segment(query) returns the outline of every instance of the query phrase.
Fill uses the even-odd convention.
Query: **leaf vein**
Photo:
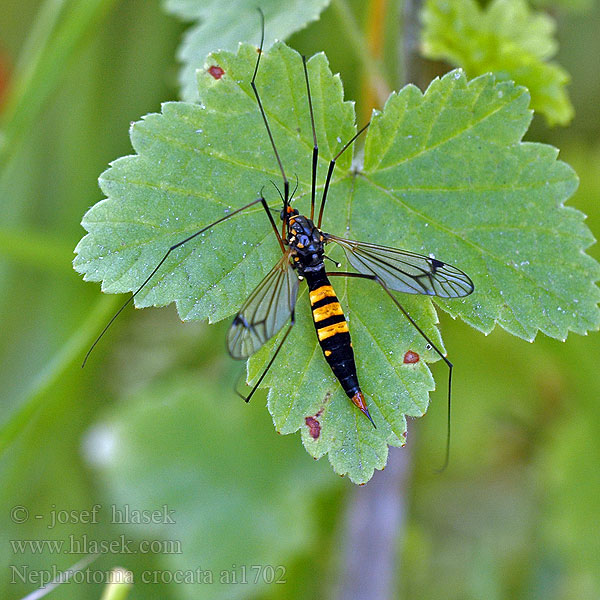
[[[380,172],[394,168],[401,164],[408,162],[440,147],[449,142],[462,136],[466,133],[482,123],[486,120],[502,110],[506,109],[507,104],[504,104],[483,115],[478,119],[473,121],[465,126],[465,128],[444,139],[429,147],[422,147],[422,149],[396,162],[383,167],[379,167],[376,171]],[[438,112],[438,116],[442,113]]]

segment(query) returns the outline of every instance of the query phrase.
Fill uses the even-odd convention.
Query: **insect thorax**
[[[321,231],[316,227],[311,219],[301,215],[293,215],[288,222],[288,232],[287,241],[291,249],[291,253],[293,264],[298,270],[301,275],[306,271],[314,271],[323,268],[324,242],[324,237]]]

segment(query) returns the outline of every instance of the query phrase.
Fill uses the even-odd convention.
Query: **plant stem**
[[[412,451],[413,441],[402,448],[390,448],[387,467],[383,471],[377,472],[368,484],[353,490],[347,510],[343,546],[345,553],[340,587],[337,596],[340,600],[387,600],[396,596],[394,592],[399,572],[397,555],[399,546],[398,539],[402,537],[406,518],[406,495],[412,464]]]
[[[354,17],[352,11],[345,0],[333,0],[332,5],[336,11],[341,22],[350,39],[349,47],[354,51],[355,56],[360,63],[363,71],[363,76],[368,80],[368,84],[375,92],[379,104],[383,105],[387,99],[391,90],[387,83],[386,78],[381,62],[374,57],[371,52],[369,46]]]
[[[423,0],[405,0],[404,7],[404,35],[402,47],[402,63],[404,72],[403,77],[405,83],[413,83],[422,88],[425,82],[422,81],[424,73],[424,63],[419,51],[420,41],[420,32],[421,28],[420,17],[422,10]]]
[[[133,574],[130,572],[120,567],[116,567],[111,572],[112,583],[109,583],[104,589],[102,596],[100,600],[125,600],[128,596],[133,584]]]
[[[337,598],[345,600],[386,600],[394,597],[400,570],[398,566],[398,550],[404,537],[407,507],[407,494],[411,477],[414,440],[413,436],[404,448],[390,448],[386,469],[376,473],[371,481],[364,487],[353,489],[350,493],[343,535],[343,547],[345,551],[337,593]],[[418,52],[420,29],[419,16],[422,6],[422,0],[405,0],[403,50],[404,78],[406,82],[419,82],[423,75],[423,64]]]
[[[96,554],[89,554],[65,571],[61,573],[57,579],[38,589],[24,597],[20,600],[40,600],[59,586],[69,582],[73,575],[84,570],[100,556]]]
[[[369,4],[368,12],[365,29],[366,35],[366,41],[371,57],[380,65],[382,61],[385,36],[385,22],[387,10],[387,0],[372,0]],[[361,122],[365,122],[371,119],[372,108],[381,108],[389,95],[390,91],[388,87],[377,90],[374,86],[374,82],[368,77],[363,77],[361,110],[362,114]],[[385,93],[385,97],[381,96]]]

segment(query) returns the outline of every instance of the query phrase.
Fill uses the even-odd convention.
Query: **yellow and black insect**
[[[263,198],[259,199],[265,209],[284,255],[253,292],[235,317],[227,335],[227,343],[230,355],[238,359],[248,358],[280,331],[289,319],[289,326],[266,368],[255,384],[246,401],[253,395],[276,358],[295,322],[295,306],[300,279],[306,280],[317,337],[325,358],[348,397],[375,426],[359,384],[349,329],[344,313],[328,277],[340,276],[370,279],[378,283],[431,346],[436,350],[449,367],[449,399],[450,403],[452,366],[393,296],[390,290],[449,298],[467,296],[474,288],[471,280],[463,271],[436,259],[392,248],[348,240],[324,232],[321,227],[328,189],[337,159],[369,125],[364,126],[330,162],[319,210],[317,224],[314,223],[318,148],[306,58],[302,57],[314,145],[312,159],[311,203],[310,219],[290,206],[289,184],[255,82],[260,63],[264,34],[264,18],[262,36],[255,68],[251,83],[283,180],[282,232],[279,232]],[[325,245],[334,242],[342,247],[350,263],[358,272],[327,271],[325,267]]]
[[[262,25],[262,36],[251,84],[283,181],[281,220],[280,232],[263,196],[230,213],[171,247],[143,283],[109,322],[88,353],[123,309],[147,284],[173,251],[215,226],[258,203],[262,205],[282,251],[282,257],[254,290],[234,318],[227,335],[227,347],[232,358],[246,359],[255,353],[290,321],[288,327],[266,367],[245,400],[250,400],[278,355],[295,322],[295,308],[300,281],[305,280],[308,286],[312,315],[318,340],[326,360],[350,400],[375,426],[359,384],[348,324],[329,278],[336,276],[370,279],[381,286],[414,327],[446,363],[449,369],[448,407],[451,401],[452,365],[396,299],[391,291],[451,298],[468,296],[474,289],[471,279],[459,269],[434,258],[393,248],[345,239],[325,232],[321,227],[330,182],[337,160],[367,128],[368,123],[351,138],[330,162],[315,226],[316,187],[318,148],[306,57],[302,57],[313,140],[310,218],[302,215],[290,205],[293,195],[256,85],[264,39],[264,18],[260,10]],[[325,265],[325,246],[331,242],[341,246],[355,272],[327,271]]]

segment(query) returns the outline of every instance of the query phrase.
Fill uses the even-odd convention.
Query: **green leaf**
[[[239,42],[259,43],[261,34],[260,18],[257,9],[259,5],[265,16],[265,33],[264,50],[270,48],[276,38],[268,33],[277,31],[278,39],[285,40],[292,34],[302,29],[311,22],[317,20],[320,14],[328,5],[330,0],[302,0],[302,2],[288,2],[280,0],[262,0],[256,4],[245,0],[231,0],[224,2],[217,0],[165,0],[165,10],[186,20],[196,21],[195,25],[187,32],[178,52],[178,58],[183,64],[180,74],[181,96],[185,101],[198,101],[198,90],[196,70],[203,67],[206,56],[216,49],[236,51]]]
[[[194,585],[183,586],[177,597],[199,599],[256,598],[268,591],[273,580],[289,580],[290,565],[297,556],[314,546],[317,530],[315,499],[336,484],[323,468],[317,468],[303,452],[288,440],[268,435],[271,425],[265,413],[237,403],[235,396],[223,400],[231,386],[200,378],[194,374],[180,372],[154,382],[115,408],[89,433],[87,446],[92,450],[99,446],[97,465],[111,503],[119,507],[167,507],[166,518],[155,521],[146,528],[131,524],[126,530],[128,538],[172,540],[174,550],[154,555],[160,569],[167,572],[200,573]],[[134,576],[140,597],[153,597],[154,583],[137,571]],[[266,572],[251,570],[250,565],[263,565]],[[247,570],[246,583],[240,575],[245,565]],[[228,581],[221,578],[222,572],[230,573]]]
[[[459,70],[433,82],[424,95],[412,85],[391,96],[381,114],[374,114],[365,144],[364,167],[356,173],[349,151],[340,157],[332,181],[322,229],[340,236],[431,254],[468,272],[475,284],[475,293],[465,299],[435,300],[438,306],[487,333],[497,324],[520,337],[533,340],[538,330],[564,340],[569,330],[581,333],[599,327],[599,265],[583,252],[594,241],[579,212],[562,204],[576,189],[577,177],[550,146],[520,142],[531,119],[527,90],[486,75],[469,82]],[[136,290],[172,245],[255,198],[262,191],[272,207],[279,209],[282,201],[269,180],[280,183],[280,174],[249,84],[256,58],[256,48],[243,44],[236,55],[221,51],[210,58],[226,73],[219,80],[204,71],[198,80],[201,104],[171,103],[132,126],[132,139],[137,155],[119,159],[99,179],[107,198],[88,211],[82,223],[89,233],[78,245],[75,266],[88,280],[103,281],[103,290],[112,293]],[[300,429],[305,447],[315,458],[327,454],[336,472],[362,483],[386,463],[388,445],[402,445],[406,430],[405,417],[423,415],[434,383],[426,364],[437,356],[375,283],[338,277],[331,278],[349,321],[361,384],[377,430],[351,405],[325,362],[317,343],[304,286],[297,300],[297,323],[263,384],[269,388],[268,404],[278,431],[289,434]],[[136,298],[137,307],[175,303],[182,318],[219,320],[232,315],[273,265],[281,252],[263,210],[254,206],[173,252],[163,267]],[[309,211],[312,139],[301,57],[283,44],[277,44],[264,55],[257,82],[282,161],[290,178],[299,178],[294,204],[303,214]],[[330,73],[325,55],[318,54],[308,64],[320,154],[318,177],[320,191],[329,161],[355,132],[353,105],[344,101],[340,79]],[[398,294],[400,301],[434,342],[443,348],[436,326],[436,316],[430,298]],[[254,381],[271,356],[277,336],[249,361],[249,378]],[[403,356],[410,350],[419,354],[421,361],[405,365]],[[332,247],[328,254],[344,262],[343,254]]]
[[[423,52],[428,58],[445,60],[464,69],[470,78],[492,71],[498,80],[514,80],[517,84],[526,86],[531,93],[531,108],[544,114],[549,124],[566,124],[572,119],[574,112],[565,88],[570,79],[568,73],[556,63],[547,61],[556,53],[557,46],[553,36],[556,27],[553,19],[548,15],[531,11],[524,0],[495,0],[485,9],[481,9],[474,0],[427,0],[423,14]]]

